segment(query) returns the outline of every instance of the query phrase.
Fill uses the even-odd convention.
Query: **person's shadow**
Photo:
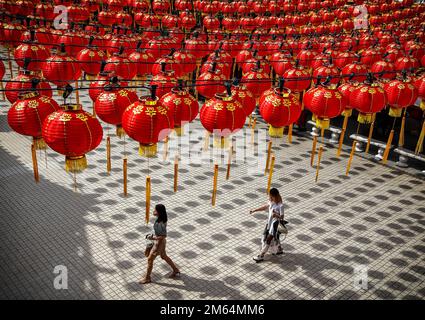
[[[232,286],[228,285],[222,280],[208,280],[206,279],[193,277],[186,274],[182,274],[179,278],[173,280],[173,283],[159,282],[155,282],[156,284],[161,286],[179,290],[183,290],[193,292],[200,292],[200,299],[204,299],[215,298],[219,299],[221,298],[225,298],[237,300],[248,299],[248,298],[244,296],[236,289]]]

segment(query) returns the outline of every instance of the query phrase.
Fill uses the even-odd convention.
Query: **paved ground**
[[[129,160],[129,196],[124,198],[122,192],[122,170],[123,142],[112,136],[112,175],[106,175],[105,140],[96,151],[88,153],[89,169],[78,175],[78,192],[73,191],[72,176],[65,173],[63,156],[48,150],[48,168],[44,167],[44,153],[39,156],[41,183],[34,184],[31,168],[30,140],[11,131],[7,124],[7,102],[1,102],[0,121],[0,234],[0,298],[47,299],[344,299],[423,299],[425,295],[425,183],[419,177],[357,157],[347,178],[344,174],[347,158],[347,151],[339,158],[335,158],[335,149],[328,148],[323,159],[319,183],[314,183],[315,169],[309,166],[311,139],[296,136],[291,146],[284,139],[273,143],[276,161],[273,183],[284,195],[287,219],[290,223],[283,256],[268,256],[264,263],[255,264],[252,258],[258,251],[266,213],[249,216],[249,209],[264,204],[267,177],[262,174],[263,156],[257,170],[252,154],[245,161],[239,160],[232,168],[230,180],[225,181],[225,165],[220,166],[217,206],[211,207],[212,166],[206,157],[201,163],[181,164],[179,190],[175,195],[172,189],[173,165],[162,162],[162,156],[149,162],[149,170],[153,185],[153,204],[161,202],[167,206],[170,216],[168,251],[183,273],[180,280],[167,280],[168,266],[159,259],[155,263],[152,284],[143,286],[136,283],[146,269],[144,235],[150,232],[151,222],[148,226],[144,224],[145,178],[148,172],[148,162],[137,155],[137,143],[128,140],[126,147]],[[60,264],[68,268],[68,290],[54,290],[54,268]],[[355,287],[355,270],[358,266],[367,268],[368,289]],[[201,128],[198,118],[191,129],[190,148],[195,149],[202,145],[202,136],[195,135]],[[84,94],[81,99],[86,109],[91,111],[91,102]],[[262,156],[266,141],[256,140]],[[262,135],[266,132],[266,126],[260,122],[257,127]],[[248,142],[246,152],[258,149]],[[177,141],[174,136],[170,142],[171,146]]]

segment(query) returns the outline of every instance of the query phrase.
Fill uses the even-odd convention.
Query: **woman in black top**
[[[167,233],[166,229],[167,219],[168,221],[166,210],[163,204],[156,205],[153,213],[157,218],[154,224],[154,234],[147,239],[154,240],[154,245],[148,257],[148,261],[147,270],[146,274],[144,278],[140,280],[141,284],[151,283],[151,274],[153,267],[153,263],[155,259],[158,255],[168,263],[171,267],[173,271],[170,277],[174,278],[180,275],[180,273],[178,269],[172,260],[167,256],[166,251],[166,239]]]

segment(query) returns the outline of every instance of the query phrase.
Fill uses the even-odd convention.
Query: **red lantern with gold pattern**
[[[87,166],[86,154],[97,147],[102,140],[103,134],[102,126],[96,116],[82,110],[82,106],[77,104],[65,104],[60,107],[64,108],[51,114],[44,120],[42,130],[42,136],[48,146],[55,151],[66,156],[65,161],[65,167],[66,171],[77,172],[84,170]]]
[[[23,67],[26,59],[27,58],[31,59],[31,63],[28,66],[28,70],[35,71],[41,70],[43,62],[50,56],[49,51],[46,47],[35,42],[34,38],[35,34],[34,29],[31,32],[31,40],[25,42],[21,44],[15,49],[14,53],[14,57],[16,62],[18,66]]]
[[[420,108],[424,111],[425,111],[425,74],[424,74],[415,81],[414,84],[418,91],[418,96],[421,100],[420,104]]]
[[[341,75],[347,77],[354,73],[355,74],[352,78],[353,82],[354,81],[362,82],[366,80],[366,75],[368,71],[368,67],[366,65],[362,64],[359,62],[354,62],[343,67],[341,71]]]
[[[134,78],[138,70],[134,66],[129,60],[127,55],[123,52],[125,48],[121,47],[119,52],[114,54],[113,56],[106,60],[106,65],[104,69],[107,72],[113,72],[117,76],[123,78],[121,79],[130,80]]]
[[[384,91],[378,83],[374,83],[370,84],[361,84],[351,93],[349,103],[351,107],[359,111],[358,120],[359,123],[371,123],[373,114],[381,111],[384,107],[387,101],[386,96]]]
[[[47,146],[42,138],[42,126],[43,122],[48,115],[60,109],[60,108],[56,101],[49,97],[44,95],[40,95],[37,91],[29,91],[27,92],[23,92],[19,94],[19,99],[13,103],[8,112],[8,124],[13,130],[20,134],[33,137],[33,142],[36,149],[46,149]]]
[[[27,70],[21,70],[17,76],[13,78],[11,82],[7,82],[5,86],[6,93],[6,97],[10,103],[14,103],[18,98],[19,93],[25,92],[32,88],[32,79],[38,79],[39,83],[36,85],[36,89],[39,89],[40,94],[45,96],[52,97],[52,92],[51,87],[48,82],[42,79],[34,73]]]
[[[196,89],[198,93],[205,97],[209,99],[213,98],[215,94],[223,91],[224,89],[223,83],[227,77],[220,70],[216,69],[216,64],[217,63],[213,62],[211,68],[207,72],[201,73],[196,82]]]
[[[274,88],[272,93],[266,96],[259,107],[260,113],[263,118],[269,125],[269,133],[270,137],[282,137],[283,133],[284,127],[292,124],[297,121],[301,113],[301,106],[297,97],[291,93],[289,89],[281,87],[283,88]]]
[[[161,70],[157,75],[153,76],[151,83],[152,86],[156,86],[156,88],[157,88],[155,92],[157,97],[160,98],[165,94],[171,91],[172,87],[176,85],[177,81],[177,80],[174,74],[174,71],[165,69],[165,65],[164,62],[161,66]]]
[[[315,115],[316,119],[316,127],[321,128],[327,129],[328,127],[329,129],[330,119],[340,115],[345,108],[347,104],[347,102],[343,95],[339,92],[335,85],[328,86],[323,86],[319,86],[314,88],[309,89],[304,95],[303,100],[305,107],[311,111]]]
[[[115,82],[111,82],[110,84],[105,86],[103,90],[98,96],[94,104],[95,111],[97,116],[106,123],[111,124],[116,126],[116,133],[118,137],[122,137],[125,133],[121,125],[122,119],[122,115],[126,108],[130,105],[138,100],[137,94],[133,91],[120,87],[114,78]]]
[[[190,94],[188,90],[182,87],[183,83],[182,80],[179,80],[179,88],[174,88],[168,93],[163,96],[160,100],[160,102],[163,106],[168,107],[169,110],[173,110],[174,120],[174,128],[178,136],[184,135],[184,125],[191,122],[195,119],[198,114],[199,110],[199,104],[197,100]]]
[[[374,63],[371,68],[371,72],[375,75],[375,77],[382,79],[394,79],[396,75],[396,74],[392,72],[394,70],[394,66],[391,62],[383,60],[381,60]]]
[[[285,87],[289,89],[293,92],[301,92],[308,89],[310,85],[311,81],[310,79],[310,75],[306,68],[300,66],[296,66],[290,69],[289,69],[284,73],[283,77],[286,81],[285,83]]]
[[[401,80],[396,79],[384,84],[384,88],[387,99],[388,104],[390,107],[389,115],[392,117],[400,117],[402,113],[402,109],[410,106],[414,104],[418,96],[418,91],[411,79],[406,77],[405,79]]]
[[[258,60],[257,66],[253,68],[247,73],[243,75],[241,83],[243,83],[249,91],[251,91],[256,99],[260,97],[262,93],[271,87],[271,83],[270,79],[269,74],[264,71],[259,67],[260,63]]]
[[[90,41],[88,46],[80,51],[77,55],[77,60],[81,63],[81,68],[85,73],[87,80],[93,80],[100,71],[101,69],[101,62],[105,59],[106,55],[103,51],[98,49],[97,47],[92,45],[94,37],[90,37]]]
[[[48,81],[53,83],[59,87],[59,88],[64,87],[69,83],[74,82],[80,77],[81,73],[80,64],[73,58],[67,55],[65,51],[65,46],[61,43],[61,51],[49,57],[44,63],[42,67],[43,75]]]
[[[406,57],[401,57],[396,60],[394,64],[395,68],[396,69],[394,70],[401,71],[405,70],[409,72],[413,72],[420,67],[420,65],[419,61],[415,58],[408,56],[404,56]]]
[[[239,101],[235,100],[232,96],[231,91],[230,84],[227,84],[226,89],[227,92],[218,93],[211,99],[206,102],[201,109],[200,114],[200,120],[203,126],[208,132],[213,133],[214,139],[214,146],[223,148],[227,146],[227,137],[241,129],[245,125],[246,116],[243,108]]]
[[[159,99],[156,95],[156,86],[152,86],[152,91],[150,96],[141,96],[138,101],[130,105],[124,112],[122,118],[122,125],[126,133],[133,139],[139,142],[139,154],[146,157],[154,157],[157,152],[157,143],[166,138],[174,127],[173,111],[159,102]]]
[[[327,64],[328,65],[324,65],[317,68],[313,71],[313,78],[317,79],[319,78],[323,80],[325,80],[328,76],[331,77],[329,84],[337,84],[339,81],[339,70],[335,66]]]
[[[250,116],[251,114],[254,110],[256,106],[256,100],[252,92],[248,90],[248,89],[245,85],[237,83],[232,86],[232,90],[231,91],[233,98],[241,103],[245,112],[246,116]]]

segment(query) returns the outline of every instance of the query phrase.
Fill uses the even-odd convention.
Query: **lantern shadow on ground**
[[[5,299],[51,298],[60,299],[66,299],[79,298],[87,296],[99,299],[103,297],[97,280],[97,275],[102,272],[115,273],[115,270],[102,270],[93,262],[91,249],[87,238],[85,230],[89,222],[83,217],[99,204],[96,194],[80,194],[42,178],[40,184],[36,185],[31,171],[15,157],[0,148],[0,173],[2,177],[0,188],[9,192],[2,192],[2,216],[0,220],[0,231],[2,235],[0,255],[1,264],[0,269],[0,281],[3,285],[0,291],[0,298]],[[55,266],[63,265],[68,268],[68,290],[55,290],[53,282],[57,274],[53,273]],[[20,171],[13,174],[7,174],[10,166],[20,164]],[[11,282],[12,274],[19,277],[21,281]],[[32,206],[23,206],[19,203],[32,201]]]

